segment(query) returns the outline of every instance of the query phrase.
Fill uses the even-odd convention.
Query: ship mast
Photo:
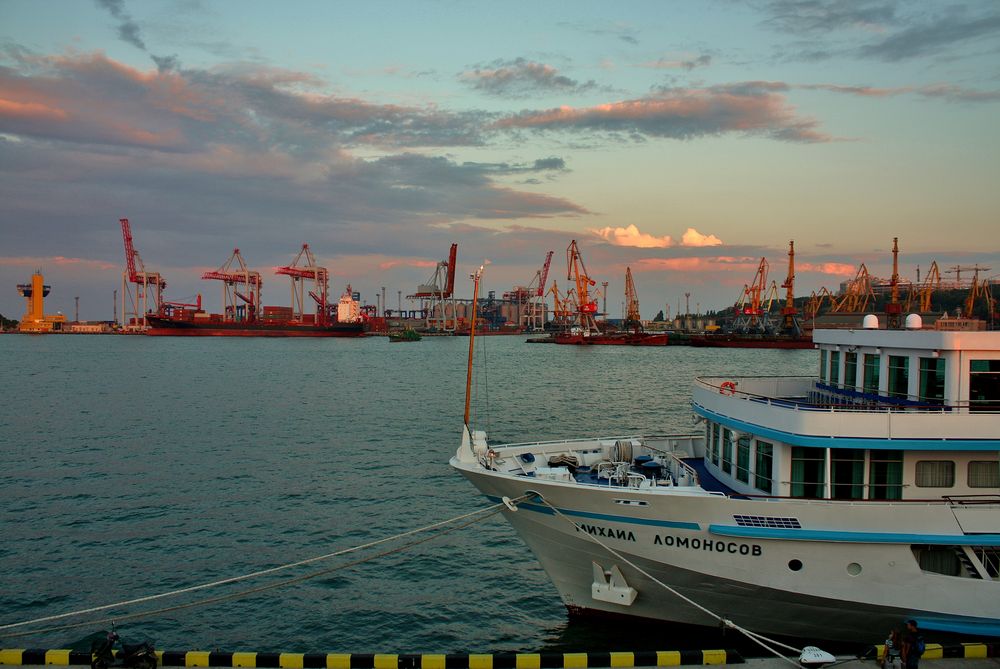
[[[471,436],[471,430],[469,426],[470,416],[471,390],[473,364],[474,342],[476,330],[477,311],[478,303],[478,295],[481,277],[488,260],[470,277],[474,280],[474,288],[472,302],[472,312],[470,320],[469,348],[467,366],[467,378],[465,400],[464,423],[467,431]]]

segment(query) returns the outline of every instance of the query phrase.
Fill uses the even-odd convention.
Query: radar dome
[[[873,314],[868,314],[864,316],[862,324],[863,329],[878,329],[879,327],[878,317]]]
[[[913,313],[908,315],[905,320],[905,328],[909,330],[917,330],[922,329],[922,317],[918,314]]]

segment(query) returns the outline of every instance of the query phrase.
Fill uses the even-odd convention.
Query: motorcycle
[[[154,648],[150,642],[146,641],[136,644],[125,644],[113,627],[111,631],[107,633],[103,640],[95,640],[91,646],[91,669],[107,669],[115,667],[124,667],[132,669],[157,669],[157,658]],[[120,645],[120,650],[115,649],[116,644]]]

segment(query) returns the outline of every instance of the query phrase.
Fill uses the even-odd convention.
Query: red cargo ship
[[[365,334],[364,322],[336,322],[324,325],[309,321],[308,317],[302,321],[265,319],[250,322],[242,321],[226,321],[220,314],[203,314],[194,313],[169,316],[146,316],[150,327],[145,334],[153,336],[243,336],[266,337],[359,337]]]

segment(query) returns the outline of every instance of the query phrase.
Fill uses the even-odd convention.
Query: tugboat
[[[419,333],[411,328],[406,328],[401,330],[393,331],[388,334],[389,341],[394,343],[399,342],[411,342],[420,341],[422,337]]]

